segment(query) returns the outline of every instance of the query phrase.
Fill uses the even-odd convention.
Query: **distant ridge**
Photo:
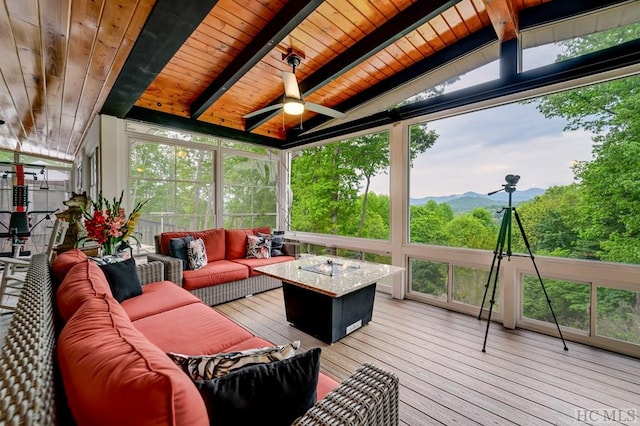
[[[410,205],[423,205],[432,200],[438,203],[446,203],[450,205],[455,212],[459,212],[470,211],[477,207],[484,208],[488,208],[504,206],[508,203],[508,193],[503,191],[490,195],[473,192],[468,192],[461,194],[457,194],[442,196],[429,196],[421,198],[410,198]],[[530,188],[522,191],[517,190],[512,193],[513,204],[516,205],[522,202],[530,200],[537,196],[544,194],[547,189],[535,188]]]

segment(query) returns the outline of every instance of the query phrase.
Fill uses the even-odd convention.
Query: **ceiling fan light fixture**
[[[301,100],[297,99],[293,99],[289,98],[291,99],[287,99],[283,105],[284,113],[291,115],[301,115],[304,111],[304,104]]]

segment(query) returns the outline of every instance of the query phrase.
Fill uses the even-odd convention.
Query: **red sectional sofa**
[[[118,302],[113,296],[105,275],[99,267],[78,250],[72,250],[57,257],[52,269],[60,283],[54,296],[62,326],[57,342],[57,356],[65,395],[73,420],[80,425],[209,425],[209,419],[203,399],[190,377],[171,361],[166,352],[197,355],[236,351],[274,345],[269,341],[254,335],[203,303],[193,295],[169,281],[151,282],[155,277],[141,275],[140,268],[158,267],[156,277],[163,274],[162,265],[157,262],[139,267],[138,274],[142,279],[142,294]],[[397,424],[398,385],[396,376],[366,364],[342,385],[320,371],[317,388],[317,403],[295,424]],[[0,364],[9,377],[15,372],[17,379],[0,383],[0,391],[4,392],[6,409],[0,416],[0,423],[12,417],[7,423],[66,424],[69,420],[51,413],[51,405],[55,406],[51,374],[34,378],[34,374],[19,374],[15,365],[5,365],[17,348],[9,348]],[[30,323],[42,326],[43,315],[31,305],[47,305],[51,299],[39,293],[51,288],[51,278],[45,272],[47,259],[36,255],[26,283],[27,307],[19,304],[14,322],[29,314]],[[21,358],[29,372],[38,371],[39,362],[51,362],[52,354],[47,355],[47,345],[23,338],[25,347]],[[15,342],[20,330],[9,330],[8,341]],[[47,343],[52,330],[35,333]],[[46,353],[39,352],[30,359],[33,346]],[[51,323],[46,314],[49,309],[44,306],[44,322]]]
[[[199,231],[166,232],[154,237],[156,253],[147,256],[148,262],[159,261],[165,265],[165,279],[181,286],[199,298],[206,304],[211,306],[279,287],[282,282],[255,272],[255,267],[294,260],[297,255],[297,245],[293,243],[285,243],[284,249],[285,255],[261,259],[247,257],[247,235],[270,234],[270,227],[258,227],[247,229],[226,229],[222,228]],[[208,264],[198,270],[183,270],[182,261],[170,255],[170,239],[181,238],[191,236],[195,239],[201,238],[205,245]]]

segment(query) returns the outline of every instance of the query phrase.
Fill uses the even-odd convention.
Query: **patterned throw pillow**
[[[205,266],[208,262],[207,257],[205,246],[203,241],[201,238],[188,242],[187,251],[189,262],[189,266],[191,270],[198,270]]]
[[[237,352],[221,353],[213,355],[204,355],[192,356],[169,352],[167,355],[184,371],[194,380],[209,380],[223,376],[231,371],[250,365],[271,363],[272,362],[292,358],[300,345],[300,341],[295,341],[285,345],[246,350]]]
[[[263,235],[247,235],[247,258],[271,258],[271,237],[268,235],[261,234]]]

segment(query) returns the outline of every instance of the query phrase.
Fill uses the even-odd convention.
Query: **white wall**
[[[101,115],[99,162],[99,176],[100,188],[104,197],[108,199],[112,199],[120,196],[120,192],[124,190],[123,205],[128,205],[128,186],[129,163],[130,163],[128,144],[125,134],[125,121],[111,116]]]

